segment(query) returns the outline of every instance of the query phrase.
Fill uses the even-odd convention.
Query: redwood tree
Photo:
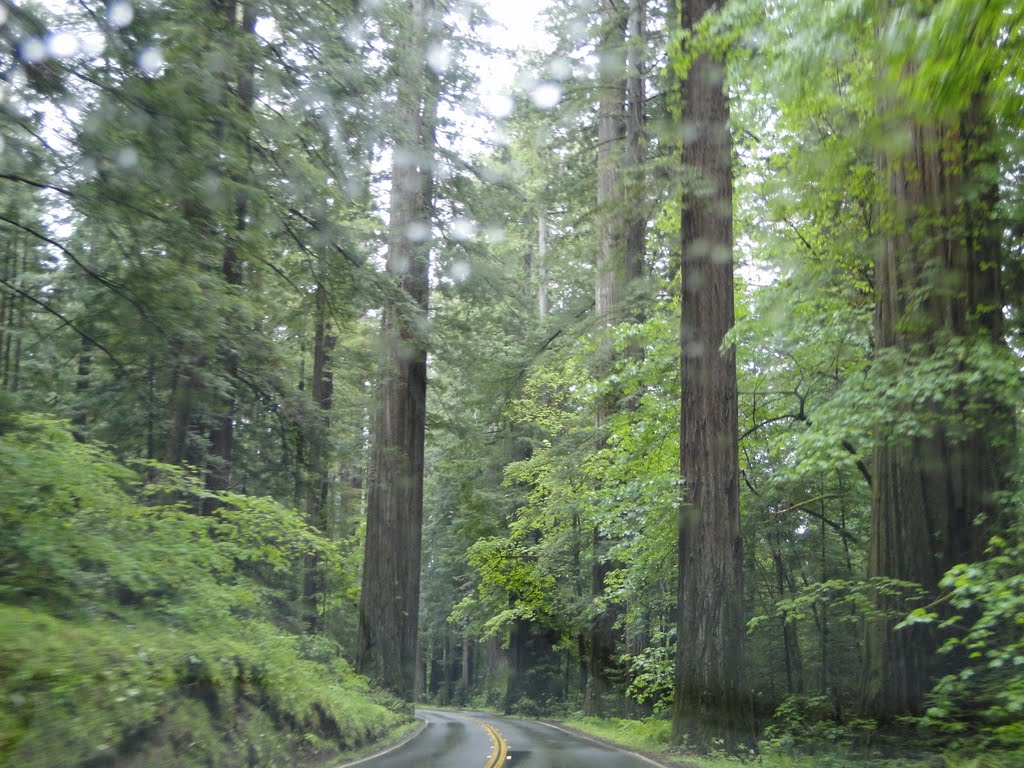
[[[742,735],[743,582],[739,506],[737,384],[735,350],[722,344],[734,323],[732,201],[733,186],[728,97],[725,88],[724,57],[700,51],[684,75],[682,86],[684,135],[683,163],[686,185],[681,217],[682,275],[681,344],[681,473],[685,484],[678,530],[679,573],[677,650],[673,730],[677,741],[686,735],[699,747],[709,747],[717,738],[732,746]],[[693,30],[707,12],[719,9],[720,0],[678,0],[682,30]]]
[[[874,455],[868,577],[909,582],[922,586],[925,603],[937,598],[941,578],[954,564],[980,560],[999,514],[994,495],[1003,485],[1013,447],[1013,414],[998,404],[998,392],[986,383],[977,361],[1004,354],[1001,284],[1001,230],[994,211],[998,197],[995,153],[992,148],[993,122],[981,89],[952,114],[937,105],[931,115],[895,96],[885,106],[887,129],[907,138],[905,146],[887,148],[878,155],[879,176],[886,185],[887,228],[875,260],[876,291],[875,342],[880,364],[890,364],[905,381],[927,366],[930,393],[901,408],[900,426],[880,428]],[[886,722],[901,715],[923,714],[926,693],[956,659],[950,654],[936,654],[942,635],[933,624],[921,623],[895,629],[914,603],[883,589],[876,600],[879,611],[867,627],[862,710]],[[915,74],[908,65],[904,78]]]
[[[366,535],[357,649],[359,669],[401,697],[412,700],[416,681],[423,488],[427,360],[425,331],[429,294],[430,223],[433,191],[432,165],[437,104],[436,85],[426,66],[433,0],[408,0],[408,27],[396,49],[397,86],[387,269],[400,289],[385,308],[382,321],[383,351],[367,487]]]

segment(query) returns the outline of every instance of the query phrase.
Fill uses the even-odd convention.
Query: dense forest
[[[925,766],[1015,766],[1024,758],[1024,462],[1018,431],[1024,394],[1024,8],[1020,0],[571,0],[550,3],[537,40],[498,40],[481,0],[142,0],[0,2],[0,766],[315,766],[409,730],[414,702],[552,718],[643,743],[673,761],[761,759],[766,765],[844,765],[881,760]]]

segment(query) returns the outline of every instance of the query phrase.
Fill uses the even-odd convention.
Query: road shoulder
[[[384,744],[376,743],[347,756],[343,762],[330,764],[329,768],[350,768],[388,754],[401,748],[420,735],[426,728],[428,724],[425,718],[417,714],[411,730],[400,732],[392,739]]]
[[[567,725],[559,721],[547,720],[537,720],[539,723],[579,738],[632,756],[659,768],[698,768],[692,763],[686,762],[681,759],[674,759],[667,763],[667,756],[647,751],[639,750]]]

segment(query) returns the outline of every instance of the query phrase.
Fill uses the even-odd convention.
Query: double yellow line
[[[508,744],[501,735],[494,727],[487,723],[482,721],[477,721],[484,727],[491,739],[493,744],[493,751],[491,756],[484,768],[497,768],[504,765],[508,754]]]

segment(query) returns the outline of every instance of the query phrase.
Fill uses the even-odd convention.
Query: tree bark
[[[542,206],[539,211],[538,220],[538,251],[537,266],[538,316],[542,321],[549,313],[548,274],[547,266],[548,234],[547,212]]]
[[[330,414],[333,403],[333,373],[330,360],[337,341],[327,317],[326,290],[321,283],[317,288],[315,298],[316,313],[311,391],[311,399],[320,416],[313,438],[308,444],[306,495],[305,503],[307,523],[321,533],[328,534],[326,513],[329,484],[328,468],[325,460],[330,432]],[[307,630],[311,635],[322,631],[324,618],[323,603],[326,596],[326,582],[316,553],[307,553],[304,557],[303,582],[303,606]]]
[[[879,153],[879,173],[887,182],[891,221],[875,264],[877,292],[875,323],[875,349],[896,351],[908,361],[943,354],[951,343],[1003,351],[1000,228],[994,214],[998,193],[995,183],[997,162],[991,147],[992,122],[980,93],[956,121],[930,120],[895,104],[886,105],[894,128],[910,138],[907,150]],[[868,576],[905,580],[923,586],[926,601],[936,598],[941,577],[954,564],[980,559],[1000,514],[992,496],[1001,489],[1015,439],[1012,414],[996,404],[997,398],[983,386],[957,391],[939,414],[934,406],[918,406],[914,415],[928,431],[913,437],[879,433],[874,454]],[[927,692],[953,659],[936,652],[943,638],[932,625],[915,624],[898,632],[894,627],[913,605],[896,597],[878,596],[877,608],[885,614],[867,622],[861,711],[884,721],[922,713]],[[966,427],[962,423],[968,413],[975,423]],[[962,372],[969,363],[962,361],[955,365]]]
[[[218,354],[224,375],[228,380],[224,394],[217,398],[214,425],[210,432],[211,455],[208,462],[206,484],[208,489],[215,492],[228,490],[231,486],[231,476],[237,403],[232,390],[238,371],[239,359],[233,343],[222,341],[218,346]],[[241,189],[235,196],[233,209],[234,231],[230,233],[223,252],[221,270],[224,281],[231,291],[243,284],[243,271],[238,252],[239,240],[247,227],[249,200],[244,187],[249,180],[245,178],[233,178]],[[255,62],[251,56],[246,56],[241,62],[236,88],[227,82],[226,93],[236,92],[234,100],[246,121],[253,108],[255,96],[254,76]],[[225,23],[229,26],[241,24],[241,37],[255,36],[256,11],[254,2],[229,1],[214,6],[226,16]],[[244,121],[236,138],[248,157],[250,150],[249,125]],[[207,511],[212,511],[212,500],[207,500]],[[230,328],[231,319],[226,317],[225,328]]]
[[[396,116],[397,135],[394,149],[387,268],[400,285],[405,300],[386,306],[381,328],[387,350],[381,367],[370,471],[367,484],[367,522],[363,578],[359,613],[358,668],[400,697],[412,700],[416,682],[418,614],[422,524],[425,418],[427,370],[425,329],[429,297],[429,228],[432,209],[434,132],[437,106],[436,85],[425,68],[433,0],[409,0],[411,28],[399,53]]]
[[[743,686],[743,584],[739,505],[737,384],[735,349],[722,349],[725,336],[734,324],[731,143],[724,60],[704,53],[694,61],[683,82],[684,170],[694,181],[684,201],[681,222],[682,268],[681,360],[682,390],[680,444],[684,496],[678,530],[679,575],[678,592],[679,608],[673,732],[678,741],[686,734],[699,748],[707,748],[719,740],[732,749],[747,735]],[[719,8],[719,0],[680,0],[682,29],[693,29],[706,13]]]
[[[622,291],[625,242],[621,216],[622,206],[623,141],[625,136],[625,70],[626,18],[612,0],[603,0],[601,7],[601,25],[598,46],[599,70],[597,193],[599,232],[595,279],[595,310],[599,334],[604,338],[596,372],[599,377],[607,376],[612,354],[607,336],[608,326],[614,325]],[[597,610],[589,626],[586,661],[587,672],[583,706],[584,713],[591,716],[604,716],[604,699],[610,687],[608,673],[615,657],[614,610],[606,604]],[[596,607],[604,594],[606,577],[612,566],[606,559],[607,543],[594,526],[592,534],[591,596]],[[614,405],[611,397],[597,404],[595,424],[600,431]],[[604,448],[604,440],[600,439],[596,449]]]

